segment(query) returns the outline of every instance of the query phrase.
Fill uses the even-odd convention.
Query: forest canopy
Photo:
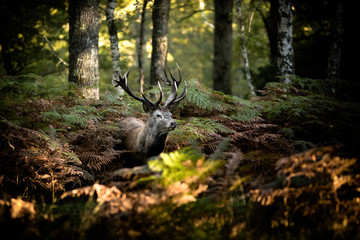
[[[3,26],[1,32],[2,45],[1,74],[18,74],[35,73],[42,76],[51,75],[60,82],[69,71],[61,59],[68,63],[68,34],[69,30],[68,3],[61,1],[54,1],[50,4],[46,1],[16,1],[18,4],[5,4],[1,7],[2,21],[8,23]],[[183,73],[185,78],[193,78],[208,86],[212,86],[212,69],[214,29],[214,5],[212,1],[173,1],[170,6],[169,31],[169,38],[167,58],[168,66],[173,67],[177,63],[184,69]],[[301,77],[316,78],[325,78],[332,37],[334,17],[336,11],[337,1],[317,1],[310,4],[305,1],[295,1],[292,7],[294,35],[293,35],[295,74]],[[276,80],[275,62],[273,49],[276,20],[272,12],[275,4],[270,1],[242,1],[242,15],[247,40],[246,45],[248,53],[250,70],[253,76],[254,85],[260,90],[269,80]],[[119,42],[121,72],[126,72],[128,68],[137,68],[137,52],[142,1],[120,1],[115,9],[114,16]],[[111,59],[110,42],[105,13],[107,6],[107,1],[99,1],[99,33],[100,89],[102,93],[107,90],[113,90],[111,86]],[[340,77],[349,81],[354,81],[354,52],[351,48],[356,46],[354,32],[355,25],[354,20],[355,11],[350,7],[345,5],[343,16],[344,28],[341,59],[341,66]],[[245,76],[242,56],[240,48],[240,35],[236,11],[233,7],[233,53],[231,70],[232,74],[232,87],[235,96],[247,97],[249,93]],[[144,66],[146,81],[149,82],[152,45],[151,44],[152,23],[151,18],[152,0],[147,7],[145,18],[144,37]],[[136,70],[134,78],[138,78]],[[58,79],[59,74],[63,77]]]
[[[355,67],[358,49],[356,11],[352,3],[341,0],[307,1],[273,0],[101,0],[35,1],[15,0],[0,6],[0,189],[0,238],[9,239],[306,239],[359,239],[360,170],[359,165],[360,120],[359,83]],[[172,124],[165,130],[148,130],[166,120]],[[147,146],[150,141],[155,142],[147,153],[135,148]]]

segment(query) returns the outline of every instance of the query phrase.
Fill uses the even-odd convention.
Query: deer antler
[[[158,85],[160,89],[160,96],[159,100],[154,103],[149,100],[144,94],[142,86],[141,87],[140,91],[143,98],[137,96],[132,92],[128,86],[128,77],[130,72],[130,68],[126,73],[123,78],[120,74],[119,77],[120,80],[118,81],[115,80],[116,84],[115,87],[121,86],[127,94],[135,99],[152,108],[153,109],[157,109],[162,100],[162,91],[161,86],[159,81],[158,84]]]
[[[171,78],[169,78],[167,74],[165,68],[164,70],[164,74],[166,78],[165,81],[163,78],[162,80],[169,86],[171,86],[171,92],[168,97],[164,105],[164,107],[167,107],[171,105],[179,102],[185,98],[187,91],[187,85],[185,80],[185,83],[184,88],[182,92],[179,96],[177,96],[178,86],[180,85],[182,78],[180,69],[177,63],[176,65],[178,70],[179,76],[179,80],[176,80],[172,74],[169,68],[168,69],[169,73]]]

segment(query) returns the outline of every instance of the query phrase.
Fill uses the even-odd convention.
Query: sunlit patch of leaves
[[[312,228],[316,227],[317,231],[329,234],[330,233],[338,238],[345,239],[353,234],[354,228],[359,222],[353,216],[358,216],[360,212],[359,201],[360,174],[353,170],[357,163],[357,159],[338,156],[337,153],[341,148],[337,147],[325,147],[312,149],[304,153],[294,155],[290,157],[280,159],[276,164],[277,172],[277,179],[261,188],[251,191],[251,197],[252,201],[259,202],[263,206],[271,207],[272,206],[278,208],[279,214],[270,218],[268,224],[273,228],[284,226],[290,229],[299,229]],[[316,221],[315,218],[320,215],[322,216],[322,221]],[[308,225],[307,222],[313,222],[313,226]]]
[[[223,165],[223,161],[213,160],[208,160],[200,153],[196,150],[190,147],[188,147],[180,150],[169,153],[164,153],[160,154],[160,158],[154,160],[150,160],[148,163],[150,169],[158,172],[162,172],[162,182],[166,185],[179,181],[183,181],[189,184],[191,184],[197,181],[203,180],[212,173],[218,168]]]

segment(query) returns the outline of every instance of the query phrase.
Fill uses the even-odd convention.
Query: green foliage
[[[237,112],[231,115],[230,116],[231,119],[242,122],[250,122],[256,119],[257,118],[262,116],[261,106],[258,103],[249,101],[245,102],[247,100],[243,100],[242,103],[244,102],[246,103],[241,105],[243,106],[237,108]]]
[[[283,121],[298,121],[296,122],[305,124],[309,123],[322,124],[321,119],[322,116],[328,116],[335,110],[340,107],[337,99],[327,93],[333,88],[326,81],[301,78],[294,76],[290,85],[277,82],[267,84],[263,92],[266,97],[263,103],[264,107],[263,111],[266,116],[271,119],[275,119]]]
[[[43,72],[37,74],[47,73],[56,68],[56,62],[47,61],[44,59],[49,59],[51,53],[41,35],[41,32],[53,33],[56,32],[54,35],[55,39],[59,39],[59,35],[63,34],[62,27],[66,22],[65,6],[64,2],[58,1],[47,2],[45,1],[40,1],[33,3],[21,0],[14,4],[5,4],[1,7],[2,17],[7,22],[3,26],[1,33],[3,41],[2,48],[6,57],[0,61],[5,69],[0,69],[0,74],[4,74],[5,70],[7,75],[13,75],[23,73],[28,69],[41,62],[43,63]]]
[[[6,77],[0,84],[0,90],[3,94],[0,124],[5,133],[0,136],[2,152],[1,164],[3,177],[2,188],[13,189],[12,196],[24,195],[28,200],[46,198],[45,202],[55,203],[54,212],[47,210],[47,218],[37,214],[31,226],[40,234],[44,233],[41,223],[51,224],[61,222],[64,231],[85,238],[101,226],[114,238],[220,239],[236,239],[283,238],[283,236],[305,238],[311,235],[295,227],[300,226],[312,234],[311,226],[343,238],[356,234],[354,217],[358,214],[356,202],[359,175],[355,160],[313,151],[303,156],[296,155],[279,161],[275,169],[274,165],[280,156],[291,155],[294,147],[299,150],[306,150],[331,135],[332,131],[345,127],[352,130],[358,118],[359,106],[355,103],[339,102],[327,89],[333,89],[326,82],[294,77],[294,81],[289,85],[278,83],[269,83],[262,96],[249,100],[244,100],[209,89],[197,82],[189,81],[189,95],[178,108],[170,110],[179,124],[177,128],[169,134],[166,145],[168,149],[157,158],[148,161],[148,166],[152,171],[145,167],[130,169],[131,180],[111,176],[121,168],[121,154],[113,148],[120,142],[113,136],[119,120],[125,116],[133,116],[145,119],[141,104],[126,95],[120,97],[110,93],[95,102],[70,96],[77,90],[68,90],[68,85],[61,82],[52,85],[50,80],[34,75],[25,75],[17,77]],[[80,195],[82,203],[71,211],[72,206],[62,203],[57,196],[64,191],[78,200]],[[316,220],[321,215],[329,219],[326,223],[331,229]],[[90,197],[92,205],[87,208],[82,196]],[[199,150],[187,146],[193,141],[198,142]],[[125,215],[128,217],[123,221],[112,221]],[[105,185],[96,184],[90,185],[99,180]],[[151,89],[152,93],[158,93],[158,89]],[[77,220],[63,220],[69,217]],[[263,231],[258,231],[260,223]],[[105,186],[111,180],[111,186]]]
[[[179,125],[176,129],[169,134],[170,138],[176,140],[178,144],[187,143],[191,143],[196,141],[201,142],[207,142],[211,138],[217,136],[220,134],[227,134],[232,133],[231,129],[213,119],[196,117],[192,117],[184,121],[178,121]]]
[[[52,122],[57,122],[61,124],[74,127],[87,128],[89,124],[89,122],[96,122],[100,120],[101,120],[101,118],[98,114],[98,112],[96,108],[89,106],[73,106],[75,107],[68,108],[64,108],[56,110],[45,112],[43,114],[45,121]]]
[[[39,111],[43,110],[46,104],[42,103],[45,99],[48,101],[66,97],[73,95],[75,90],[73,85],[65,83],[57,84],[48,84],[49,79],[39,76],[35,74],[25,74],[27,75],[11,76],[7,76],[2,78],[0,82],[0,111],[7,111],[13,107],[11,106],[20,106],[26,103],[34,103],[28,105],[24,111]],[[51,80],[55,80],[52,77]]]
[[[186,98],[186,103],[188,104],[181,104],[180,107],[183,106],[185,109],[188,105],[192,105],[200,109],[205,112],[206,111],[212,111],[219,110],[221,107],[221,103],[217,101],[214,101],[214,100],[211,95],[210,89],[207,88],[197,82],[197,81],[193,80],[188,82],[188,86],[187,88],[188,90]]]
[[[220,167],[225,163],[223,161],[207,159],[196,150],[192,148],[188,147],[180,150],[169,153],[161,153],[159,158],[154,160],[150,160],[148,163],[149,168],[154,171],[162,172],[161,179],[165,186],[174,183],[178,181],[183,181],[189,184],[198,184]]]
[[[230,112],[235,110],[236,106],[240,103],[240,99],[234,96],[225,95],[221,92],[212,90],[212,89],[206,87],[195,80],[190,80],[187,87],[188,91],[184,102],[180,103],[180,107],[184,110],[191,106],[194,110],[192,115],[196,114],[198,115],[205,116],[214,114],[216,112],[225,113]]]
[[[334,137],[334,134],[343,132],[348,130],[354,121],[359,118],[356,114],[360,112],[360,107],[352,103],[341,101],[332,93],[339,90],[333,82],[326,80],[317,80],[297,77],[293,75],[291,84],[286,84],[278,82],[274,82],[268,83],[262,92],[264,96],[258,100],[258,104],[262,106],[261,112],[263,116],[272,122],[283,125],[283,127],[279,132],[288,138],[293,140],[308,141],[328,141],[330,137]]]

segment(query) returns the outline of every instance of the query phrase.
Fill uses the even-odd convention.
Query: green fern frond
[[[166,185],[179,181],[183,181],[191,183],[197,182],[203,180],[224,164],[221,160],[210,160],[205,158],[199,151],[189,147],[187,147],[180,150],[169,153],[164,153],[160,154],[160,158],[154,160],[150,160],[148,163],[149,168],[154,171],[161,171],[162,175],[161,180]]]
[[[188,123],[193,126],[197,128],[200,131],[206,132],[206,134],[210,134],[210,135],[218,133],[230,133],[233,131],[232,130],[222,124],[215,121],[211,119],[205,118],[191,118],[189,122]]]
[[[293,129],[288,127],[285,127],[281,129],[280,128],[279,133],[284,135],[284,136],[288,138],[292,138],[296,135],[295,134]]]
[[[202,89],[195,85],[194,87],[189,88],[186,99],[189,103],[194,105],[201,109],[206,110],[212,111],[213,110],[218,109],[222,106],[216,102],[212,101],[209,95]]]
[[[81,165],[82,165],[82,163],[78,156],[73,152],[65,151],[61,152],[66,156],[68,161],[66,162],[70,162],[75,163]]]
[[[58,122],[61,124],[67,125],[75,127],[86,128],[88,127],[89,121],[92,121],[97,122],[101,120],[101,116],[97,116],[98,112],[96,108],[88,106],[73,106],[75,107],[64,109],[54,110],[42,113],[44,120],[52,122]]]
[[[250,122],[257,118],[258,117],[262,116],[262,113],[260,108],[259,107],[247,106],[243,106],[245,107],[238,108],[237,113],[230,116],[231,119],[242,122]]]
[[[188,106],[189,105],[193,105],[200,109],[210,111],[216,110],[220,110],[222,106],[220,102],[213,98],[213,92],[211,92],[211,90],[200,84],[195,80],[190,80],[188,83],[186,99],[186,106],[184,102],[180,103],[180,107]]]
[[[112,107],[108,107],[106,108],[101,110],[100,112],[100,116],[106,117],[107,116],[111,114],[121,115],[124,113],[118,109]]]
[[[178,121],[179,125],[175,130],[170,133],[170,138],[176,139],[177,143],[187,143],[196,141],[201,142],[205,142],[211,139],[215,136],[213,135],[222,134],[227,134],[232,133],[232,130],[224,125],[211,119],[205,118],[194,117],[184,121]]]

